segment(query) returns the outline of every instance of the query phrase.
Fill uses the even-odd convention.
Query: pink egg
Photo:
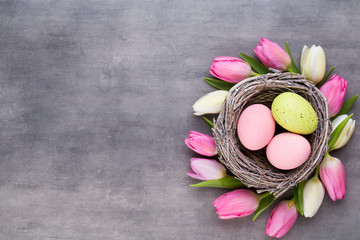
[[[250,150],[258,150],[264,147],[269,143],[273,136],[275,132],[275,121],[269,108],[262,104],[255,104],[248,107],[242,112],[238,121],[237,130],[238,136],[243,146]]]
[[[296,168],[301,165],[307,160],[309,156],[311,151],[311,147],[309,142],[302,136],[297,134],[286,132],[287,133],[282,133],[275,136],[270,142],[267,147],[266,152],[267,157],[270,163],[275,167],[282,170],[288,170]]]

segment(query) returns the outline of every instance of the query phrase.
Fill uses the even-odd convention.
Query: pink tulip
[[[332,157],[327,153],[323,161],[320,166],[320,177],[325,186],[330,197],[334,202],[338,199],[342,199],[345,197],[346,187],[346,177],[344,167],[340,160],[336,158]]]
[[[228,82],[235,83],[239,82],[244,79],[249,77],[252,76],[252,71],[250,65],[243,60],[235,57],[227,56],[223,56],[212,59],[214,60],[209,71],[212,75],[218,78]]]
[[[191,149],[197,153],[206,156],[213,156],[217,154],[215,141],[214,140],[211,136],[194,131],[190,131],[189,137],[184,140],[186,145]]]
[[[340,110],[343,104],[347,89],[347,81],[340,76],[339,76],[335,73],[325,84],[320,87],[320,90],[326,98],[329,108],[330,117],[332,117],[336,115]]]
[[[201,180],[207,180],[220,179],[226,176],[226,170],[224,166],[220,163],[217,161],[212,159],[196,158],[190,158],[190,163],[192,170],[187,173],[190,177]]]
[[[216,211],[218,214],[220,219],[228,219],[247,216],[253,213],[258,207],[260,200],[260,196],[253,192],[249,190],[245,189],[239,189],[231,192],[226,193],[216,199],[212,204],[216,207]]]
[[[288,201],[281,201],[272,211],[267,223],[266,230],[266,234],[273,237],[280,238],[283,236],[289,231],[296,221],[297,217],[297,211],[296,207],[295,202],[291,200],[286,200]]]
[[[261,43],[257,45],[257,46],[254,50],[255,54],[264,65],[269,68],[272,68],[283,71],[284,71],[290,68],[291,60],[289,54],[281,48],[278,44],[271,41],[265,38],[261,38]]]

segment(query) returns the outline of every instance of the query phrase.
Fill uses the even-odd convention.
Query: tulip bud
[[[324,187],[320,180],[319,179],[317,174],[315,174],[315,176],[306,182],[304,186],[303,193],[303,212],[305,217],[312,217],[316,214],[322,203],[324,197],[325,191]]]
[[[350,118],[349,120],[343,129],[338,139],[335,144],[331,150],[338,149],[342,147],[348,142],[352,135],[354,131],[355,127],[355,123],[356,121]],[[332,131],[334,131],[342,121],[343,121],[349,116],[345,114],[339,116],[332,121]]]
[[[325,186],[330,197],[334,202],[338,199],[342,199],[345,197],[346,187],[346,177],[344,167],[342,163],[339,159],[332,157],[327,153],[323,161],[320,166],[320,177]]]
[[[215,141],[214,140],[211,136],[194,131],[190,131],[189,138],[188,138],[184,140],[186,145],[191,149],[197,153],[206,156],[213,156],[217,154]]]
[[[218,90],[207,94],[202,97],[195,102],[193,106],[194,114],[198,116],[206,114],[213,114],[220,113],[222,105],[224,102],[228,94],[228,91],[222,90]]]
[[[320,90],[326,98],[329,107],[329,111],[330,117],[333,117],[340,111],[343,104],[347,89],[347,81],[341,77],[336,74],[334,74],[325,84],[320,87]]]
[[[245,189],[239,189],[231,192],[226,193],[216,199],[212,204],[216,207],[216,211],[218,214],[220,219],[228,219],[247,216],[254,212],[258,207],[260,200],[260,196],[253,192],[249,190]]]
[[[235,57],[227,56],[222,56],[213,59],[213,62],[209,71],[212,75],[218,78],[231,83],[237,83],[244,79],[249,77],[252,76],[252,71],[250,65],[243,60]]]
[[[298,215],[296,206],[295,202],[291,200],[286,200],[288,201],[281,201],[272,211],[267,223],[266,230],[266,234],[273,237],[280,238],[286,234],[294,224],[296,222],[297,216]]]
[[[325,54],[321,46],[318,46],[312,45],[310,49],[305,45],[304,47],[303,47],[300,64],[301,62],[301,70],[302,74],[306,76],[307,79],[310,80],[315,84],[319,83],[323,78],[325,74],[326,66]]]
[[[191,158],[190,163],[192,170],[187,173],[190,177],[201,180],[207,180],[220,179],[226,176],[226,170],[224,166],[222,164],[215,160],[211,159],[195,158]]]
[[[271,41],[265,38],[261,38],[261,43],[257,45],[257,46],[254,50],[255,54],[264,65],[269,68],[273,68],[279,70],[284,71],[289,69],[291,62],[291,60],[289,54],[281,48],[278,44]]]

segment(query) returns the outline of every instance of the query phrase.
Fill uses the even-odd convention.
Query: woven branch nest
[[[325,97],[311,81],[306,80],[303,75],[288,73],[272,73],[249,78],[242,81],[237,84],[230,90],[226,100],[212,130],[219,155],[219,160],[242,182],[248,187],[254,187],[259,194],[268,191],[278,197],[287,190],[298,183],[308,178],[323,158],[328,148],[328,143],[331,132],[331,126],[329,118],[328,107]],[[304,164],[292,170],[281,170],[274,167],[267,161],[265,148],[257,151],[251,151],[245,148],[238,139],[237,132],[237,124],[241,111],[252,104],[261,103],[271,108],[271,104],[275,97],[284,92],[293,92],[300,95],[310,102],[317,114],[319,121],[318,126],[315,132],[309,135],[304,136],[310,142],[311,148],[311,154]]]

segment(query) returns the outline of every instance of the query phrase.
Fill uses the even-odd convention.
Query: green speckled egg
[[[318,120],[316,112],[308,101],[299,95],[291,92],[285,92],[277,96],[274,100],[271,107],[272,114],[276,122],[281,126],[287,130],[294,133],[303,134],[308,134],[313,133],[316,129],[318,125]]]

